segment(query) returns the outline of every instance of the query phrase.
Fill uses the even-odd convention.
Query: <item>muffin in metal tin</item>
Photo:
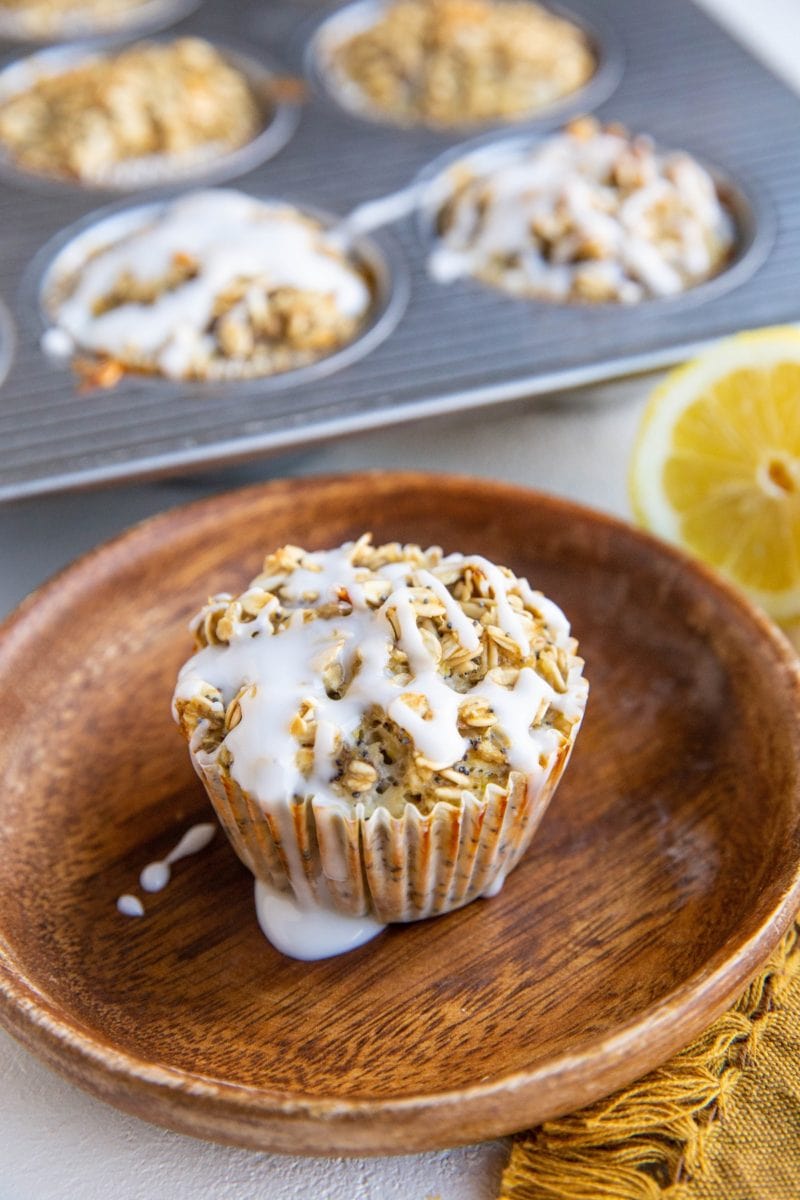
[[[353,341],[371,316],[375,286],[369,270],[356,253],[339,245],[321,220],[289,204],[261,200],[228,188],[192,192],[164,203],[121,211],[66,245],[47,275],[42,301],[51,325],[42,342],[52,356],[70,357],[87,385],[114,386],[127,372],[184,380],[236,380],[275,375],[317,362]]]
[[[49,41],[73,37],[97,37],[110,35],[131,28],[152,27],[175,21],[195,6],[195,0],[0,0],[0,36],[23,40]]]
[[[646,299],[676,296],[719,274],[731,260],[739,242],[736,222],[711,173],[688,152],[660,150],[648,136],[630,134],[625,127],[586,117],[571,122],[565,129],[545,137],[501,140],[455,162],[436,183],[436,241],[429,262],[431,273],[442,283],[470,275],[517,296],[560,302],[606,302],[630,304]]]
[[[347,9],[334,23],[319,47],[323,69],[343,101],[356,112],[402,125],[424,125],[446,128],[529,117],[552,107],[582,88],[596,71],[597,61],[588,37],[578,26],[530,0],[392,0],[369,15],[353,12],[353,28],[348,30]]]
[[[101,51],[78,47],[38,54],[15,65],[11,83],[4,76],[0,102],[0,146],[11,163],[24,172],[96,186],[121,186],[168,180],[197,170],[251,142],[270,120],[272,102],[267,95],[257,94],[246,75],[212,44],[200,38],[186,37],[160,42],[143,41],[127,47]]]

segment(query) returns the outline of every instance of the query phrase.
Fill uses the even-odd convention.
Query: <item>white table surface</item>
[[[304,1159],[249,1152],[207,1144],[160,1129],[114,1110],[60,1080],[0,1031],[0,1200],[275,1200],[492,1200],[507,1151],[502,1140],[457,1150],[389,1159]],[[186,479],[116,488],[112,491],[40,499],[0,510],[0,612],[5,611],[65,562],[136,520],[203,494],[263,478],[379,466],[465,472],[505,479],[549,490],[628,516],[624,478],[637,419],[651,379],[597,388],[570,405],[499,407],[488,413],[367,434],[298,455]],[[800,0],[702,0],[702,5],[723,21],[778,73],[800,90]]]

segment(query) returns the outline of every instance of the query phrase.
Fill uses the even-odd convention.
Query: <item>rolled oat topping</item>
[[[65,340],[74,353],[94,354],[99,375],[110,365],[113,383],[125,369],[185,379],[243,378],[276,373],[315,361],[354,338],[372,305],[370,283],[361,267],[337,246],[320,222],[287,205],[265,203],[238,192],[222,189],[192,193],[172,202],[117,241],[102,243],[77,264],[67,250],[68,266],[52,281],[46,301],[57,339]]]
[[[539,111],[581,87],[595,71],[595,60],[585,35],[576,26],[528,0],[395,0],[368,26],[331,48],[329,65],[337,82],[349,93],[356,106],[367,107],[397,122],[453,125],[514,117]]]
[[[736,243],[735,221],[721,200],[711,175],[686,152],[659,152],[648,137],[631,135],[620,125],[601,126],[594,118],[583,118],[527,149],[512,149],[484,171],[472,169],[467,161],[452,168],[446,186],[450,189],[438,213],[438,240],[429,263],[432,274],[443,283],[469,274],[517,295],[560,301],[609,301],[633,303],[648,297],[674,296],[718,273],[728,262]]]
[[[114,182],[120,175],[120,165],[161,160],[168,171],[231,151],[251,140],[266,122],[266,102],[258,101],[245,77],[210,44],[199,38],[183,38],[167,43],[141,43],[117,52],[92,55],[79,65],[56,73],[37,71],[29,86],[0,103],[0,143],[20,167],[40,174],[94,182]]]
[[[366,535],[334,551],[313,553],[288,545],[266,558],[262,572],[240,596],[215,595],[193,622],[198,650],[181,671],[174,699],[175,716],[199,761],[216,764],[259,803],[284,805],[305,797],[368,814],[380,806],[400,816],[408,803],[427,814],[439,802],[456,805],[506,791],[517,771],[532,788],[545,778],[581,720],[588,689],[564,613],[521,578],[477,555],[443,555],[440,549],[392,543],[375,547]]]

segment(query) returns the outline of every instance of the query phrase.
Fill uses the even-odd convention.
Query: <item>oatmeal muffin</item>
[[[209,43],[199,38],[182,38],[164,43],[142,42],[121,50],[92,54],[75,66],[52,73],[34,65],[29,85],[0,102],[0,144],[13,163],[33,173],[94,183],[135,183],[138,168],[155,176],[180,172],[246,144],[263,128],[268,118],[267,104],[257,99],[245,77]]]
[[[44,338],[44,347],[51,354],[72,355],[89,384],[113,386],[126,371],[158,374],[175,379],[216,380],[268,376],[314,362],[352,340],[366,320],[372,304],[371,282],[361,265],[337,246],[320,222],[288,205],[263,202],[231,189],[194,192],[156,208],[144,208],[141,223],[123,221],[120,239],[103,243],[101,223],[94,246],[81,257],[81,239],[65,248],[45,286],[44,303],[53,325]]]
[[[239,856],[259,880],[307,905],[326,907],[354,917],[373,913],[380,922],[413,920],[453,910],[482,895],[494,895],[527,847],[568,760],[583,715],[588,689],[568,623],[558,607],[511,572],[480,557],[393,543],[375,547],[367,535],[334,551],[310,553],[289,545],[266,557],[262,571],[240,596],[215,595],[193,621],[197,651],[180,672],[173,703],[176,719],[190,746],[192,761]]]
[[[148,11],[160,7],[154,0],[0,0],[0,32],[14,36],[41,39],[78,35],[89,35],[114,30],[130,22],[135,22]]]
[[[449,126],[517,118],[538,112],[581,88],[596,70],[595,56],[581,29],[530,0],[392,0],[374,22],[324,49],[325,65],[345,100],[353,106],[398,123]]]
[[[441,283],[471,275],[518,296],[550,300],[635,303],[646,298],[674,296],[716,275],[730,260],[738,238],[735,223],[708,172],[686,152],[661,153],[647,136],[632,136],[620,125],[601,126],[594,118],[582,118],[558,133],[526,147],[500,151],[494,165],[474,172],[467,161],[454,165],[442,185],[443,195],[436,222],[438,239],[429,262],[430,271]]]

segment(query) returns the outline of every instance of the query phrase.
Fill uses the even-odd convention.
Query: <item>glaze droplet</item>
[[[144,906],[139,898],[131,894],[122,894],[117,901],[117,909],[123,915],[130,917],[142,917],[145,913]]]
[[[200,851],[208,845],[215,835],[217,827],[214,822],[196,824],[191,827],[169,854],[163,859],[148,864],[140,873],[139,884],[143,891],[153,893],[163,890],[171,879],[171,865],[183,858]],[[125,916],[143,916],[145,911],[140,899],[130,894],[123,894],[117,901],[117,910]]]
[[[200,851],[208,845],[215,835],[217,827],[214,823],[200,823],[191,827],[165,859],[150,863],[140,872],[139,883],[143,890],[153,893],[163,890],[171,879],[171,865],[183,858]]]

